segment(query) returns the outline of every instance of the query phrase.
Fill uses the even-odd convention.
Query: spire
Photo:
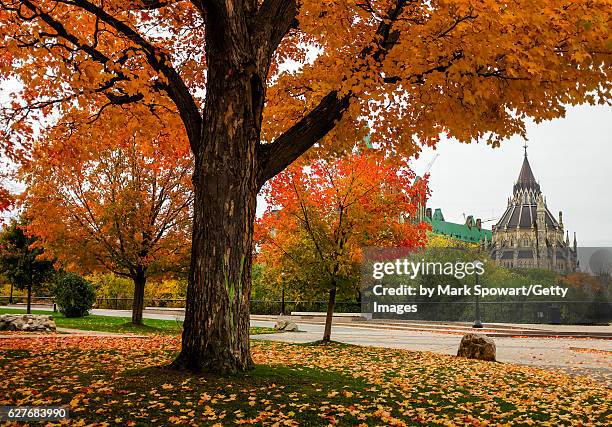
[[[515,192],[520,189],[528,189],[534,190],[539,193],[540,191],[540,187],[536,180],[531,168],[527,155],[527,144],[524,145],[525,152],[522,166],[516,183],[514,187]]]
[[[533,173],[528,160],[527,154],[526,153],[523,162],[519,175],[517,182],[524,184],[528,184],[537,183]]]

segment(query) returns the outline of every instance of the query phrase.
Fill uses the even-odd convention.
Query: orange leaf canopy
[[[270,142],[311,110],[331,91],[352,95],[352,101],[341,122],[335,126],[328,141],[310,152],[315,155],[341,150],[364,131],[364,123],[370,123],[374,142],[412,154],[420,144],[434,144],[442,131],[464,142],[481,138],[495,144],[515,133],[524,134],[524,121],[528,116],[540,120],[563,116],[566,104],[607,102],[610,98],[610,0],[519,0],[508,2],[489,0],[440,0],[421,2],[386,0],[326,2],[303,0],[294,26],[276,49],[267,79],[266,104],[262,125],[262,140]],[[206,93],[207,61],[205,50],[206,29],[196,2],[178,1],[107,0],[101,3],[86,1],[3,0],[0,4],[0,81],[18,80],[23,87],[1,112],[5,131],[1,149],[8,153],[30,141],[36,128],[56,111],[61,115],[76,105],[94,115],[106,103],[138,102],[155,109],[178,111],[166,91],[168,85],[178,84],[194,97],[195,111],[201,110]]]
[[[21,174],[28,186],[24,198],[26,214],[31,220],[29,231],[40,237],[40,243],[67,268],[87,272],[104,269],[129,277],[138,268],[146,269],[151,273],[167,271],[188,259],[192,199],[191,176],[192,162],[186,138],[180,124],[172,113],[161,122],[145,109],[125,109],[114,107],[118,111],[111,111],[89,125],[73,129],[72,120],[80,120],[76,115],[65,116],[60,124],[35,145],[32,158],[22,169]]]

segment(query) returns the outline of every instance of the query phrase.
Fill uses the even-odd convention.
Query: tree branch
[[[166,77],[169,83],[161,85],[175,104],[185,125],[188,136],[193,149],[199,144],[202,125],[202,121],[198,106],[178,72],[173,67],[170,60],[166,54],[146,40],[143,36],[127,24],[111,15],[101,8],[86,0],[71,0],[62,2],[71,4],[89,12],[125,36],[138,45],[145,51],[148,63],[159,73]]]
[[[272,144],[260,145],[260,165],[259,182],[261,186],[268,180],[280,172],[288,165],[304,153],[331,130],[341,118],[344,111],[348,106],[350,94],[339,99],[336,91],[332,91],[322,99],[318,106],[278,138]]]
[[[101,8],[86,0],[56,0],[59,2],[79,8],[90,13],[100,20],[113,28],[134,43],[142,48],[149,64],[154,70],[161,74],[167,79],[167,83],[157,83],[158,87],[165,91],[176,106],[184,123],[192,148],[196,148],[200,141],[202,121],[198,106],[178,72],[172,67],[171,62],[164,53],[149,42],[140,34],[124,22],[114,17]],[[30,10],[37,15],[48,25],[56,31],[58,35],[86,52],[93,60],[106,65],[111,59],[98,50],[86,44],[80,42],[78,37],[70,32],[58,21],[49,14],[39,9],[29,0],[23,0],[23,4]],[[141,100],[141,96],[131,96],[115,100],[108,98],[113,102],[135,102]]]
[[[140,10],[155,10],[169,5],[173,2],[170,1],[158,0],[140,0],[141,5],[137,8]]]
[[[255,28],[257,28],[257,39],[264,39],[268,58],[276,50],[285,36],[291,28],[296,28],[298,24],[297,19],[297,15],[298,9],[296,0],[265,0],[260,7],[255,20]]]
[[[342,117],[350,102],[353,95],[350,93],[338,99],[338,92],[334,90],[328,93],[312,111],[284,133],[272,143],[259,146],[260,171],[258,184],[263,185],[268,179],[272,178],[305,152],[328,133]],[[379,24],[376,33],[380,38],[375,45],[364,48],[361,54],[363,58],[370,56],[380,62],[384,56],[397,42],[398,34],[392,31],[392,26],[399,18],[408,0],[399,0],[387,11],[387,18]],[[277,0],[267,0],[268,3],[275,3]]]

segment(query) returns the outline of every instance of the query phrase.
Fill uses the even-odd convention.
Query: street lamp
[[[281,272],[281,284],[282,288],[281,301],[281,311],[280,315],[284,316],[285,314],[285,272]]]
[[[477,293],[475,296],[475,319],[472,328],[482,328],[483,326],[481,320],[481,313],[480,308],[479,297]],[[476,267],[477,270],[480,270],[483,265],[483,263],[479,261],[478,261],[474,263]],[[475,274],[476,287],[478,287],[479,283],[479,274]]]

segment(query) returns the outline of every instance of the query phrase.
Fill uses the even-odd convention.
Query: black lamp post
[[[472,326],[474,328],[481,328],[483,327],[481,319],[481,313],[480,308],[479,297],[477,293],[475,296],[475,318],[474,322]],[[479,276],[477,273],[475,276],[476,286],[480,285],[479,284]],[[478,268],[479,267],[483,264],[480,262],[476,263]]]
[[[281,282],[282,280],[281,287],[281,311],[280,315],[285,315],[285,273],[281,271]]]

